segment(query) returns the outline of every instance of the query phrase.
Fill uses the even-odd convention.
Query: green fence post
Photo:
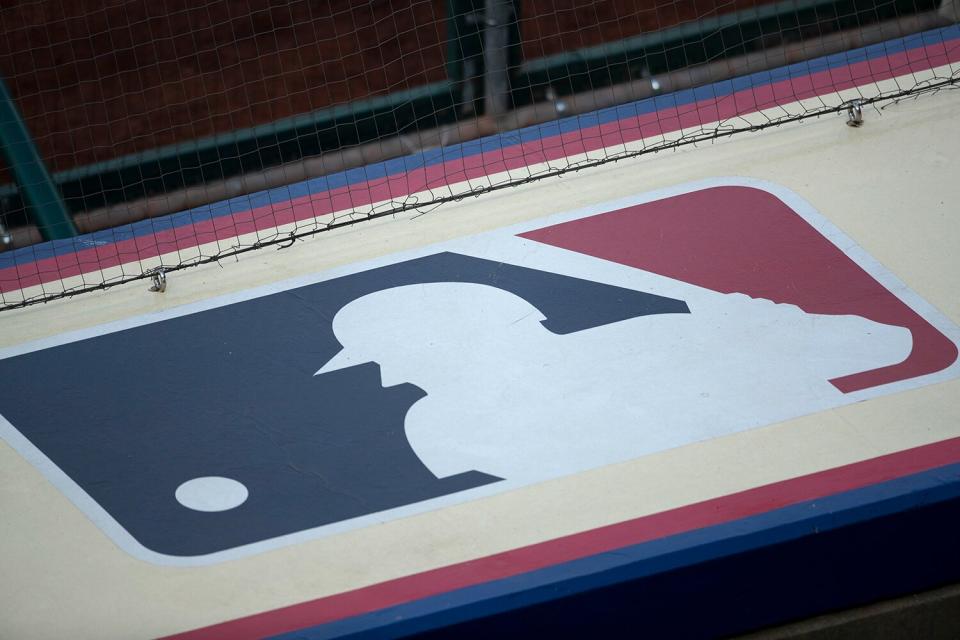
[[[446,66],[448,79],[453,94],[455,111],[458,119],[462,116],[472,114],[476,95],[476,57],[479,52],[478,26],[472,21],[475,17],[474,0],[446,0],[447,16],[447,54]]]
[[[69,238],[77,235],[77,230],[64,204],[58,189],[42,161],[19,112],[4,82],[0,77],[0,148],[15,178],[24,201],[44,240]]]
[[[446,19],[447,38],[446,67],[448,79],[454,87],[458,87],[463,78],[461,42],[460,38],[459,17],[464,11],[464,0],[446,0],[446,7],[447,14]]]

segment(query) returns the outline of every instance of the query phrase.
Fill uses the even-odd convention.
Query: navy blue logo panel
[[[192,556],[208,554],[498,482],[498,478],[479,469],[439,479],[422,464],[406,439],[403,420],[410,407],[426,394],[411,383],[382,388],[377,363],[366,363],[319,376],[313,374],[340,349],[332,329],[332,319],[344,305],[369,293],[405,285],[439,282],[487,284],[522,297],[544,314],[543,326],[555,334],[566,334],[643,315],[689,312],[681,301],[561,275],[450,253],[441,253],[1,360],[5,389],[2,414],[145,548],[167,555]]]

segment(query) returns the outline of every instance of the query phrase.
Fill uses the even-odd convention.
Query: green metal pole
[[[0,149],[14,175],[23,198],[44,240],[69,238],[77,235],[77,230],[64,204],[59,191],[50,176],[37,150],[4,82],[0,77]]]
[[[472,110],[473,87],[467,84],[473,82],[472,78],[466,77],[465,58],[469,57],[467,52],[469,45],[463,29],[466,18],[472,11],[472,0],[446,0],[447,20],[447,41],[446,64],[447,76],[453,97],[455,111],[457,119]]]
[[[460,39],[459,16],[464,10],[464,0],[447,0],[446,4],[447,16],[447,42],[446,65],[448,81],[457,88],[462,80],[462,51]]]

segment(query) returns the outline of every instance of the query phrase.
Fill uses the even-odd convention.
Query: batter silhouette
[[[913,341],[908,330],[859,317],[808,314],[796,307],[737,294],[709,293],[690,303],[690,313],[642,316],[564,335],[552,334],[540,324],[545,316],[521,297],[490,286],[459,283],[432,283],[395,287],[364,296],[344,306],[333,319],[333,330],[343,348],[316,375],[369,362],[378,363],[384,387],[410,382],[427,392],[406,414],[405,433],[418,456],[434,475],[444,477],[474,469],[510,480],[529,482],[555,477],[775,422],[835,405],[839,392],[828,380],[898,362],[909,356]]]

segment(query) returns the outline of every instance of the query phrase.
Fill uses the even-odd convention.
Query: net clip
[[[144,275],[149,275],[152,285],[148,290],[152,292],[156,292],[161,293],[165,292],[167,284],[165,269],[161,266],[146,271]]]
[[[860,100],[854,100],[847,104],[847,119],[846,124],[851,127],[859,127],[863,125],[863,119],[862,104]]]

